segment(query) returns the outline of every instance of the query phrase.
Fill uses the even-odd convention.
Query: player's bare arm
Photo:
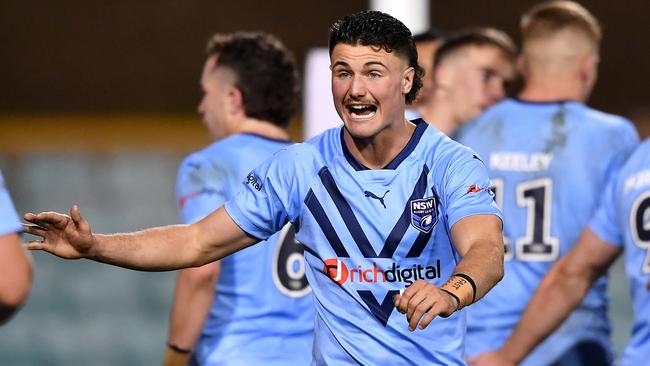
[[[559,326],[581,302],[594,282],[607,270],[621,252],[620,247],[614,246],[599,238],[594,232],[587,228],[582,233],[575,247],[571,250],[556,263],[545,277],[526,308],[512,335],[498,351],[481,354],[474,358],[467,359],[469,363],[476,366],[497,365],[517,365],[530,352]]]
[[[486,294],[503,276],[503,249],[502,224],[499,218],[493,215],[474,215],[462,219],[453,225],[451,232],[454,244],[462,259],[455,269],[454,274],[441,288],[420,279],[405,290],[403,294],[395,296],[395,306],[401,312],[407,315],[410,330],[415,330],[418,325],[420,329],[425,329],[436,316],[447,317],[457,310],[478,300]]]
[[[85,258],[130,269],[150,271],[161,271],[200,266],[224,257],[258,241],[247,234],[234,222],[222,207],[193,225],[174,225],[149,229],[132,233],[103,235],[92,233],[90,225],[80,214],[77,206],[73,206],[69,216],[53,212],[45,212],[37,214],[28,213],[24,216],[25,220],[36,226],[24,225],[25,232],[42,237],[43,241],[35,241],[28,244],[28,248],[34,250],[44,250],[65,259],[74,259]],[[188,245],[179,246],[179,241]]]
[[[216,261],[200,267],[183,269],[178,274],[172,307],[169,329],[168,344],[163,361],[163,366],[178,366],[187,365],[192,351],[200,335],[205,322],[208,317],[214,298],[214,290],[220,274],[220,261]]]
[[[27,297],[31,285],[32,271],[31,263],[20,243],[20,239],[18,233],[9,233],[11,234],[0,235],[0,247],[2,250],[0,257],[0,267],[3,271],[0,280],[0,325],[8,320],[20,307]]]

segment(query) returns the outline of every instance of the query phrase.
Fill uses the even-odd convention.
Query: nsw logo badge
[[[411,221],[411,225],[420,231],[428,234],[438,222],[438,203],[436,197],[430,197],[428,198],[418,199],[410,201]]]

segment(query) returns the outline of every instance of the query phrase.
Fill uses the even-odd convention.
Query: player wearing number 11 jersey
[[[596,19],[580,5],[566,1],[554,1],[535,6],[522,20],[524,86],[518,99],[509,99],[498,104],[460,130],[459,141],[474,149],[484,160],[489,170],[498,203],[503,211],[506,258],[504,279],[480,302],[468,310],[467,353],[471,356],[500,347],[512,331],[535,290],[552,265],[574,245],[580,233],[599,203],[607,181],[623,163],[639,139],[632,124],[623,118],[599,112],[584,105],[596,78],[600,29]],[[609,364],[611,359],[605,280],[601,278],[565,324],[525,359],[523,365],[593,365]]]

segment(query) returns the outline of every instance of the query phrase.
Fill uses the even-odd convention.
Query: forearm
[[[175,225],[163,227],[154,228],[127,234],[113,234],[107,235],[93,234],[93,245],[85,257],[97,261],[118,266],[137,270],[156,271],[163,271],[201,265],[200,256],[201,251],[199,247],[197,227],[193,225]]]
[[[519,362],[531,351],[558,327],[581,302],[594,282],[602,276],[621,252],[621,248],[612,245],[601,239],[587,227],[582,233],[574,247],[554,265],[543,280],[527,306],[514,332],[506,342],[500,351],[501,354],[515,362]]]
[[[467,275],[474,281],[476,288],[476,292],[474,295],[474,301],[478,301],[493,287],[502,279],[504,271],[503,266],[503,250],[498,247],[501,246],[490,240],[482,240],[475,243],[465,254],[454,270],[454,274],[459,273]]]
[[[452,276],[441,288],[450,292],[458,298],[459,308],[466,306],[482,298],[503,276],[504,245],[500,218],[493,215],[475,215],[464,218],[453,225],[451,232],[454,245],[462,258],[454,270],[454,274],[461,274],[461,276]]]
[[[559,326],[580,303],[588,290],[592,282],[588,276],[573,275],[567,271],[567,261],[565,257],[554,266],[541,283],[525,310],[513,333],[501,349],[502,354],[515,363],[519,362]]]
[[[177,279],[171,315],[169,331],[168,342],[184,349],[192,349],[198,339],[214,299],[215,287],[218,277],[220,265],[218,261],[198,268],[190,268],[179,271]]]

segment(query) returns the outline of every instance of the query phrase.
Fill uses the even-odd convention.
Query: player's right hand
[[[27,233],[39,236],[44,240],[28,242],[27,248],[31,250],[43,250],[65,259],[77,259],[88,256],[95,242],[95,238],[92,234],[90,226],[86,220],[80,215],[78,207],[76,205],[71,208],[70,216],[54,212],[44,212],[36,214],[28,213],[24,215],[24,219],[35,225],[23,225],[23,229]]]

